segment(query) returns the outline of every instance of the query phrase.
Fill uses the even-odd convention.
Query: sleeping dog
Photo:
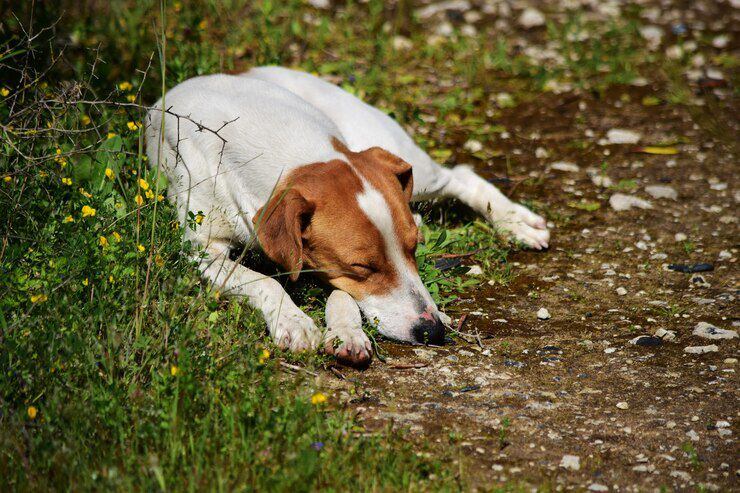
[[[199,248],[196,258],[203,276],[225,295],[245,297],[249,304],[263,313],[269,332],[279,346],[296,351],[313,349],[320,345],[343,360],[360,364],[371,360],[371,346],[361,327],[360,309],[385,337],[415,343],[442,344],[447,317],[440,312],[419,276],[414,255],[419,233],[408,202],[441,197],[455,197],[532,249],[548,248],[549,234],[544,219],[504,196],[500,191],[464,165],[448,169],[434,162],[390,117],[339,88],[307,73],[276,67],[260,67],[241,75],[220,74],[193,78],[174,87],[149,112],[146,124],[147,157],[152,166],[158,166],[169,180],[168,197],[176,206],[186,239]],[[268,257],[296,280],[302,270],[309,270],[336,289],[327,300],[327,332],[323,331],[293,303],[278,280],[254,271],[230,259],[231,249],[254,245],[256,239]]]

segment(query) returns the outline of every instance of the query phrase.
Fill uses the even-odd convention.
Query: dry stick
[[[410,363],[406,364],[395,364],[390,366],[391,369],[416,369],[423,368],[429,366],[429,363]]]
[[[329,368],[332,373],[340,379],[342,380],[346,380],[346,378],[338,369],[333,366],[329,367]]]
[[[280,366],[293,371],[302,371],[306,373],[315,377],[316,377],[320,376],[318,374],[305,368],[282,361],[280,361]]]

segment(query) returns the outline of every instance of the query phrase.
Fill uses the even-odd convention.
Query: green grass
[[[393,7],[381,1],[351,3],[329,16],[296,1],[169,2],[161,13],[158,2],[130,0],[87,8],[73,1],[28,3],[1,15],[0,86],[9,90],[0,100],[0,207],[3,211],[0,243],[0,490],[115,490],[420,491],[465,489],[463,456],[453,447],[446,453],[392,430],[368,431],[326,383],[326,356],[283,354],[268,341],[260,315],[237,300],[221,300],[200,279],[182,251],[188,252],[171,206],[157,198],[168,185],[148,168],[137,123],[143,120],[143,107],[154,102],[165,88],[198,74],[246,69],[257,64],[278,63],[336,77],[344,88],[389,113],[402,124],[417,130],[415,140],[441,161],[452,160],[462,134],[483,141],[505,130],[495,118],[537,95],[549,79],[561,79],[591,90],[626,82],[640,72],[634,24],[620,21],[602,27],[572,17],[562,24],[548,26],[545,39],[559,43],[563,65],[545,66],[516,53],[504,38],[456,36],[433,46],[406,1]],[[442,255],[476,253],[465,260],[482,266],[487,278],[506,285],[513,277],[506,260],[510,250],[491,227],[455,207],[425,209],[424,241],[417,253],[422,277],[439,304],[452,310],[459,295],[481,281],[464,276],[465,267],[441,272],[433,265]],[[304,277],[291,293],[321,323],[325,291]],[[471,159],[496,164],[500,173],[509,172],[509,157],[487,147]],[[408,35],[418,50],[394,51],[391,41],[394,34]],[[307,372],[289,373],[281,362],[297,363],[323,376],[317,379]],[[507,90],[515,97],[491,107],[488,96]],[[593,34],[587,43],[570,42],[583,31]],[[315,405],[310,400],[315,393],[325,393],[328,402]],[[158,42],[163,33],[168,42],[163,52]],[[447,63],[452,51],[458,63]],[[30,30],[38,37],[27,43]]]

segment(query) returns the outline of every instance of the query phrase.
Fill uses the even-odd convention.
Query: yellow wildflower
[[[147,190],[149,189],[149,185],[147,181],[141,178],[138,181],[139,187],[143,189],[143,190]]]
[[[63,223],[69,223],[74,222],[74,218],[70,215],[69,215],[64,218]]]
[[[38,411],[36,407],[32,406],[29,406],[27,410],[27,414],[30,419],[32,420],[36,418],[37,414]]]
[[[326,395],[320,392],[316,392],[311,398],[311,403],[314,405],[319,405],[324,403],[328,400],[327,399]]]
[[[130,121],[128,123],[127,121],[127,126],[130,131],[135,131],[140,128],[141,124],[136,122]]]
[[[7,183],[11,181],[12,181],[12,176],[8,175],[7,175],[5,176],[4,176],[3,180],[5,180],[3,181]]]
[[[82,213],[83,217],[86,217],[91,216],[89,217],[95,216],[97,210],[87,205],[86,205],[82,207]]]
[[[132,102],[134,102],[136,99],[136,95],[134,94],[130,94],[126,96],[127,101]]]
[[[164,259],[158,254],[157,254],[154,259],[155,263],[158,267],[162,267],[164,264]]]
[[[208,21],[205,19],[204,19],[199,22],[198,27],[199,30],[205,30],[208,25]]]
[[[89,280],[90,279],[86,278],[82,281],[83,286],[85,286],[85,287],[89,285]]]
[[[195,216],[195,220],[196,224],[201,224],[204,218],[204,215],[199,213]]]
[[[91,122],[91,120],[89,116],[87,115],[82,115],[81,119],[81,123],[86,126],[90,124]]]
[[[81,187],[78,190],[80,194],[86,197],[87,198],[91,198],[92,196],[93,195],[86,191],[85,190],[85,189]]]
[[[132,89],[134,87],[133,86],[130,82],[126,81],[118,84],[118,89],[122,91],[128,91]]]
[[[6,97],[10,94],[10,90],[8,88],[4,87],[1,89],[0,90],[0,94],[2,97]]]
[[[30,299],[32,303],[40,303],[44,302],[48,300],[48,296],[45,294],[38,294],[30,296]]]
[[[162,201],[164,198],[164,196],[160,194],[158,195],[157,196],[157,201]]]
[[[117,134],[113,132],[109,132],[107,135],[107,139],[111,139],[117,136]]]
[[[153,199],[154,197],[154,192],[151,190],[147,190],[145,194],[148,199]]]
[[[62,178],[62,184],[69,186],[72,185],[72,181],[71,178],[67,177]]]
[[[119,242],[121,241],[121,236],[118,232],[114,231],[112,234],[112,235],[118,243]]]
[[[178,366],[174,365],[172,365],[170,369],[170,372],[172,376],[176,376],[179,372],[179,370]]]
[[[270,355],[270,351],[266,349],[262,349],[262,350],[259,357],[259,364],[263,364],[269,359]]]
[[[108,280],[109,280],[110,283],[114,283],[115,281],[114,277],[111,275],[110,275]]]
[[[143,245],[139,244],[137,247],[137,248],[139,252],[143,252],[145,251],[145,247]]]
[[[106,247],[110,244],[105,236],[100,236],[99,238],[99,242],[100,246],[105,248]]]
[[[144,202],[144,201],[141,195],[136,195],[135,200],[136,204],[139,206],[141,206]]]
[[[114,171],[110,168],[106,168],[105,173],[106,177],[111,180],[113,180],[115,176],[115,175]]]

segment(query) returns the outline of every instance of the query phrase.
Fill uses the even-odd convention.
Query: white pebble
[[[546,320],[551,318],[551,315],[547,309],[543,307],[538,310],[537,314],[537,318],[541,320]]]
[[[610,129],[607,133],[607,139],[609,144],[635,144],[639,142],[642,136],[638,133],[630,130],[622,129],[614,129]]]
[[[580,460],[579,456],[571,455],[564,455],[561,460],[560,465],[561,468],[577,471],[580,469]]]

